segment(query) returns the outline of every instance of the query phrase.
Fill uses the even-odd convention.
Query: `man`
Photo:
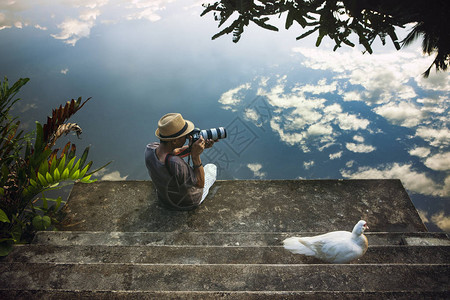
[[[178,210],[192,210],[199,206],[205,198],[210,188],[216,179],[217,169],[215,165],[209,164],[203,167],[200,156],[204,149],[212,147],[215,141],[207,139],[206,142],[202,136],[197,141],[193,142],[190,134],[196,126],[190,121],[184,120],[181,114],[177,113],[170,113],[165,115],[159,120],[155,135],[159,138],[160,142],[151,143],[147,145],[145,153],[145,160],[148,171],[151,178],[156,187],[158,198],[167,208]],[[193,168],[189,165],[178,155],[185,152],[190,146],[190,154],[193,164]],[[189,145],[184,145],[187,139],[189,140]]]

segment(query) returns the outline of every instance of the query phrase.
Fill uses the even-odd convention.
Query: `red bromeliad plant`
[[[91,98],[87,98],[83,103],[81,97],[76,100],[67,101],[66,105],[53,110],[52,115],[43,126],[37,121],[34,144],[23,135],[23,131],[19,130],[20,121],[10,116],[9,112],[12,107],[19,99],[13,99],[19,90],[30,79],[20,79],[10,88],[6,77],[1,86],[0,108],[1,112],[0,127],[1,140],[0,145],[0,256],[8,255],[14,243],[28,242],[36,230],[45,230],[58,221],[56,215],[64,201],[59,197],[55,199],[46,198],[43,192],[57,188],[60,182],[69,181],[80,181],[84,183],[88,183],[96,181],[90,179],[93,172],[89,172],[92,162],[86,163],[89,147],[85,149],[81,157],[77,160],[75,144],[68,142],[64,148],[54,148],[57,140],[63,135],[74,132],[78,135],[83,131],[76,123],[67,123],[68,119],[84,106]],[[39,200],[40,205],[36,204]]]

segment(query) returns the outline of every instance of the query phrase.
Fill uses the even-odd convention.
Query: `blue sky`
[[[211,36],[219,30],[211,15],[200,17],[203,1],[159,0],[48,0],[18,1],[8,0],[0,2],[0,76],[8,76],[11,82],[20,77],[30,77],[31,81],[23,88],[18,108],[25,128],[32,129],[36,118],[42,122],[52,109],[71,98],[92,96],[93,100],[73,119],[84,129],[83,140],[77,142],[79,146],[92,145],[90,156],[98,166],[108,161],[114,161],[98,178],[105,179],[148,179],[142,160],[143,145],[153,140],[154,127],[160,116],[169,111],[180,111],[202,128],[230,125],[238,131],[242,128],[246,135],[218,143],[216,152],[205,153],[207,159],[221,166],[223,179],[244,178],[278,179],[283,178],[400,178],[425,222],[434,229],[450,230],[450,159],[449,100],[450,82],[448,73],[433,74],[426,80],[420,75],[431,63],[432,57],[422,56],[418,43],[398,52],[389,44],[383,47],[377,41],[373,55],[362,54],[362,47],[342,48],[333,53],[333,42],[325,39],[320,47],[316,49],[314,36],[302,41],[296,41],[300,28],[283,29],[284,17],[272,20],[281,30],[276,33],[250,26],[237,44],[232,43],[230,35],[211,41]]]

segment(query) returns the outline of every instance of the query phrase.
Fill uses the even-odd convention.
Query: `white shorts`
[[[204,166],[205,178],[205,183],[204,185],[202,198],[200,202],[201,203],[203,202],[207,195],[211,186],[213,185],[216,180],[217,174],[217,169],[216,165],[212,164],[208,164]]]

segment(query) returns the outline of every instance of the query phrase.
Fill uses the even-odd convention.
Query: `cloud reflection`
[[[265,178],[267,174],[266,173],[261,171],[262,167],[262,164],[258,163],[251,163],[247,164],[247,166],[253,173],[254,177],[256,177],[260,179]]]
[[[406,50],[384,54],[364,55],[356,50],[333,52],[316,48],[296,48],[292,51],[303,56],[301,63],[307,70],[321,70],[324,78],[307,82],[295,82],[291,75],[280,73],[271,76],[261,75],[253,80],[223,93],[219,102],[236,112],[238,108],[246,105],[245,100],[252,92],[266,100],[271,109],[270,118],[266,122],[281,141],[291,146],[298,146],[305,154],[317,151],[325,151],[329,148],[327,155],[330,161],[341,159],[344,155],[357,153],[359,157],[371,155],[371,159],[351,160],[343,164],[339,172],[343,178],[354,179],[400,179],[407,190],[414,194],[419,194],[434,197],[450,197],[450,136],[449,97],[450,83],[448,73],[433,74],[429,79],[425,79],[420,75],[430,62],[431,58]],[[260,128],[264,122],[258,112],[251,108],[242,109],[247,120]],[[431,221],[444,230],[449,230],[450,218],[443,212],[430,217]],[[303,163],[303,169],[314,173],[317,165],[314,160],[306,159]],[[404,153],[403,161],[397,161],[388,155],[384,157],[377,153],[391,147],[394,151],[392,157],[398,158]],[[363,107],[363,109],[352,109],[352,107]],[[241,93],[245,86],[245,94]],[[370,143],[365,140],[377,142]]]
[[[49,34],[54,38],[62,41],[67,44],[74,46],[80,39],[89,37],[91,33],[92,28],[96,26],[99,22],[103,24],[113,24],[124,21],[145,20],[152,22],[156,22],[162,18],[160,12],[165,10],[166,5],[176,1],[177,0],[121,0],[117,1],[103,0],[55,0],[50,2],[43,0],[25,0],[21,1],[8,1],[0,3],[0,30],[14,27],[21,29],[28,26],[32,26],[37,29],[42,30],[53,30],[55,26],[60,32]],[[47,7],[45,13],[49,15],[44,18],[48,21],[62,18],[64,20],[57,24],[51,24],[47,25],[39,24],[39,19],[43,19],[41,15],[32,18],[22,16],[27,14],[31,11],[43,7]],[[64,13],[68,15],[62,15],[60,11],[52,12],[58,5],[65,8]],[[197,7],[201,7],[200,3]],[[43,10],[39,10],[41,14]],[[79,17],[75,17],[76,13]]]
[[[407,189],[415,193],[426,195],[438,196],[443,197],[450,196],[449,189],[450,180],[448,176],[444,183],[445,184],[440,184],[427,177],[427,174],[413,170],[412,164],[406,164],[395,163],[384,166],[374,167],[367,166],[358,168],[356,171],[345,170],[341,170],[341,174],[344,178],[355,179],[371,179],[375,178],[382,179],[400,179],[405,187]]]

